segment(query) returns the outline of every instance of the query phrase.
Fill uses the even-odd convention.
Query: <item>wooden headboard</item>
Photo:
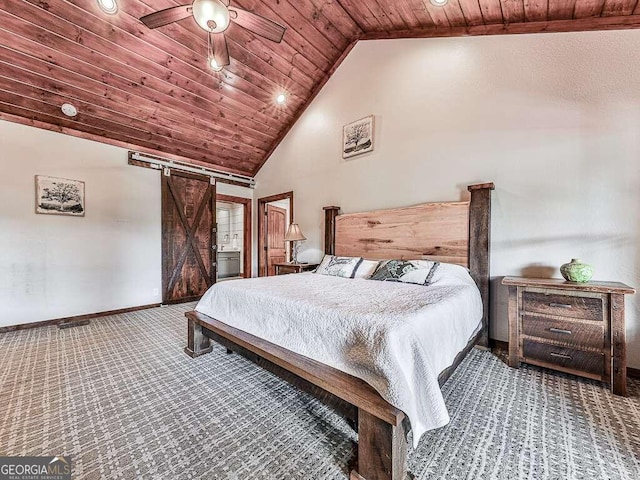
[[[367,259],[427,259],[467,266],[481,293],[484,307],[483,334],[478,344],[488,348],[489,296],[489,260],[491,191],[495,188],[493,182],[468,186],[471,196],[470,201],[463,202],[429,203],[408,207],[339,215],[339,206],[325,207],[325,253],[343,256],[361,256]]]

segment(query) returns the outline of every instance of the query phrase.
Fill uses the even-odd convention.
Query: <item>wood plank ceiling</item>
[[[106,15],[94,0],[1,0],[0,5],[0,118],[58,131],[239,174],[253,176],[358,40],[379,38],[426,37],[630,28],[640,27],[640,5],[638,0],[450,0],[445,7],[435,7],[425,0],[232,0],[232,4],[262,15],[288,27],[283,42],[277,45],[233,24],[226,32],[232,63],[219,74],[206,66],[207,50],[206,35],[191,18],[152,31],[137,19],[148,13],[182,3],[174,0],[118,0],[118,14]],[[76,105],[79,113],[75,118],[64,117],[59,107],[66,102]],[[287,94],[286,105],[278,105],[274,99],[281,93]]]

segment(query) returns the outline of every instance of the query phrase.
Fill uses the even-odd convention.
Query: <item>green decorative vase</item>
[[[586,283],[593,277],[593,269],[591,265],[585,264],[578,259],[572,259],[570,263],[563,264],[560,268],[560,271],[563,277],[568,281],[580,283]]]

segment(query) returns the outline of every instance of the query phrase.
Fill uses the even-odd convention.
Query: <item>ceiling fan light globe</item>
[[[229,11],[225,5],[219,0],[194,0],[192,7],[192,12],[195,19],[199,26],[204,30],[213,33],[220,33],[226,30],[230,23],[230,18]]]
[[[223,66],[219,66],[215,59],[216,58],[210,58],[209,61],[210,67],[216,72],[218,72],[222,71],[224,67]]]

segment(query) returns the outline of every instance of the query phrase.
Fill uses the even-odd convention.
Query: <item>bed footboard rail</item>
[[[196,357],[211,351],[210,338],[220,339],[223,346],[229,347],[229,343],[253,354],[357,408],[357,414],[359,438],[358,443],[358,469],[351,472],[351,480],[405,480],[407,476],[406,456],[407,449],[404,413],[384,400],[373,387],[362,380],[329,366],[290,351],[265,340],[230,326],[213,318],[195,311],[185,313],[188,320],[188,345],[184,350],[189,356]]]
[[[185,314],[189,321],[189,331],[194,330],[208,329],[223,337],[321,388],[354,405],[365,410],[376,417],[394,426],[401,424],[405,413],[391,405],[382,398],[375,389],[362,380],[309,358],[290,351],[258,337],[249,334],[198,312],[192,311]],[[206,349],[210,347],[201,343],[197,347]],[[196,334],[194,338],[203,341]]]

